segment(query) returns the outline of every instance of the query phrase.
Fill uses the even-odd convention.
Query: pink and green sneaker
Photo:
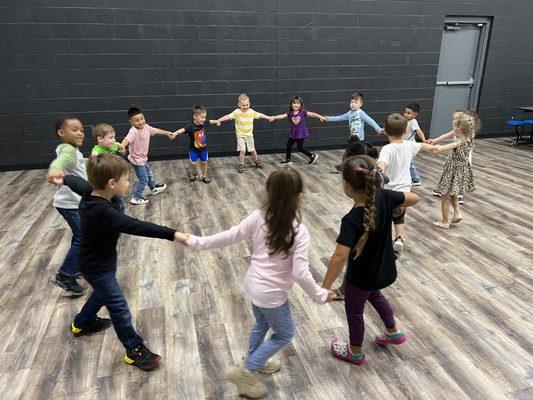
[[[349,344],[338,340],[334,338],[331,342],[331,352],[332,356],[341,360],[352,363],[358,365],[362,365],[365,361],[365,356],[364,351],[358,354],[354,354],[351,352]]]
[[[376,343],[381,346],[398,345],[403,344],[407,339],[405,334],[401,331],[391,334],[385,332],[380,335],[376,335],[375,340]]]

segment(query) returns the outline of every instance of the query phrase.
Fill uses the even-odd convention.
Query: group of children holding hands
[[[326,117],[304,110],[302,98],[293,97],[289,113],[268,116],[252,110],[247,95],[239,96],[238,109],[218,120],[208,120],[206,109],[195,106],[191,123],[173,133],[148,126],[141,110],[133,107],[127,113],[132,127],[122,143],[116,142],[114,129],[105,123],[93,126],[93,134],[97,142],[87,162],[79,150],[84,138],[83,125],[73,116],[58,120],[55,129],[62,142],[56,149],[57,156],[50,166],[46,180],[59,186],[53,203],[73,231],[71,246],[62,266],[51,281],[75,296],[83,295],[84,289],[76,280],[81,274],[94,290],[69,326],[74,336],[91,334],[113,326],[125,349],[124,362],[149,371],[161,363],[161,357],[147,348],[133,326],[129,308],[116,278],[117,258],[116,246],[120,233],[177,241],[195,251],[215,249],[251,239],[253,248],[250,266],[243,281],[243,290],[251,300],[255,321],[251,331],[244,362],[228,369],[228,377],[242,393],[252,398],[261,398],[268,392],[259,374],[273,374],[282,367],[275,356],[296,334],[287,293],[295,282],[314,300],[320,304],[344,299],[349,331],[349,341],[333,339],[330,345],[331,354],[336,358],[359,365],[366,361],[363,349],[364,325],[363,312],[367,299],[383,320],[385,331],[374,339],[381,346],[398,345],[406,342],[406,335],[398,327],[389,303],[380,291],[397,280],[395,251],[403,250],[403,231],[405,209],[419,202],[419,196],[411,191],[411,186],[420,180],[412,159],[420,150],[436,152],[451,151],[437,189],[441,193],[443,217],[435,225],[441,228],[449,228],[448,208],[450,200],[454,210],[453,224],[462,221],[457,196],[475,189],[469,157],[480,121],[471,110],[457,110],[453,120],[455,142],[444,146],[435,145],[441,138],[425,143],[415,143],[414,135],[425,138],[416,121],[418,105],[410,104],[403,114],[388,115],[382,130],[361,108],[363,96],[356,92],[350,101],[350,110],[342,116]],[[158,184],[147,164],[150,136],[165,135],[172,139],[181,134],[189,135],[190,181],[200,179],[208,184],[206,127],[235,119],[239,157],[239,172],[244,169],[245,150],[251,151],[255,166],[261,168],[263,164],[257,155],[253,139],[253,120],[259,118],[270,120],[288,118],[291,128],[284,165],[290,163],[293,143],[314,163],[317,157],[302,146],[309,133],[304,123],[307,115],[324,121],[349,120],[350,140],[339,169],[342,174],[342,190],[353,202],[352,208],[342,219],[337,242],[321,287],[316,283],[309,270],[310,233],[302,221],[301,210],[304,194],[304,182],[298,171],[288,166],[272,172],[266,182],[266,202],[231,229],[209,236],[201,237],[127,216],[124,212],[124,200],[129,184],[130,163],[139,179],[130,201],[134,204],[146,203],[143,193],[147,185],[151,196],[165,191],[166,185]],[[364,123],[388,135],[389,141],[380,151],[364,141]],[[341,287],[331,287],[346,265],[347,269]],[[111,318],[100,318],[97,313],[105,305]],[[128,161],[114,153],[124,154],[129,147]],[[395,238],[391,237],[391,225],[394,220]]]

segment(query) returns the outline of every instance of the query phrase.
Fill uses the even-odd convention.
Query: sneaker
[[[264,163],[260,160],[258,160],[254,162],[255,166],[258,168],[262,168],[264,167]]]
[[[207,177],[205,176],[201,178],[202,182],[207,183],[205,184],[209,184],[211,181],[209,177]]]
[[[273,356],[273,357],[267,360],[264,365],[260,367],[257,371],[258,372],[262,374],[269,375],[273,374],[277,372],[281,369],[281,363],[277,358]],[[242,360],[244,365],[247,356],[243,356]]]
[[[149,371],[155,369],[160,363],[162,357],[150,351],[143,343],[132,349],[127,351],[124,360],[127,364],[135,366],[145,371]]]
[[[57,286],[63,289],[68,293],[73,296],[79,296],[83,295],[85,290],[77,281],[77,277],[68,277],[58,273],[53,277],[51,278],[51,282]]]
[[[134,198],[132,197],[130,201],[130,203],[137,205],[140,205],[145,204],[149,202],[150,201],[142,197],[138,198]]]
[[[227,374],[228,378],[232,383],[236,385],[240,393],[250,398],[259,398],[263,397],[267,395],[267,390],[266,386],[256,372],[249,372],[245,371],[243,366],[233,366],[228,369]]]
[[[420,186],[421,184],[421,180],[412,180],[412,186]]]
[[[402,332],[401,331],[391,334],[384,332],[384,333],[380,335],[376,335],[375,340],[376,343],[381,346],[398,345],[402,344],[407,341],[406,335]]]
[[[239,172],[237,173],[244,173],[245,171],[245,166],[241,164],[240,164],[237,171]]]
[[[196,172],[192,172],[190,173],[189,174],[189,178],[190,182],[193,182],[197,180],[198,178],[198,173]]]
[[[404,241],[402,237],[397,237],[394,241],[393,246],[393,250],[398,253],[402,252],[404,249]]]
[[[357,354],[353,354],[348,343],[340,341],[334,338],[331,342],[331,352],[332,356],[341,360],[352,363],[358,365],[362,365],[365,361],[365,356],[364,352]]]
[[[437,189],[433,189],[432,191],[432,195],[440,198],[442,195]]]
[[[458,197],[458,202],[460,205],[464,205],[465,204],[464,200],[464,196],[460,195]]]
[[[314,153],[316,154],[312,154],[312,155],[309,162],[307,163],[310,165],[315,164],[317,157],[318,159],[318,154]]]
[[[283,165],[288,165],[292,164],[292,161],[289,159],[287,159],[280,162]]]
[[[167,187],[167,185],[165,184],[156,184],[154,188],[149,193],[149,195],[156,195],[162,193]]]
[[[74,322],[71,323],[70,328],[74,336],[77,337],[85,335],[90,335],[90,334],[102,331],[108,328],[112,325],[112,321],[108,318],[104,318],[96,317],[96,319],[88,324],[81,328],[77,328],[74,324]]]

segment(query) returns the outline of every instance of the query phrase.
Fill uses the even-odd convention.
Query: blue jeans
[[[56,208],[60,215],[64,218],[71,229],[72,233],[71,246],[58,272],[61,275],[68,277],[75,277],[79,275],[79,270],[77,260],[79,252],[81,240],[80,217],[78,209],[74,209]]]
[[[275,308],[263,308],[252,304],[255,320],[249,340],[248,353],[244,366],[249,371],[255,371],[264,365],[266,361],[291,341],[295,333],[295,329],[288,300],[282,305]],[[265,341],[265,337],[270,327],[274,332],[270,338]]]
[[[119,206],[119,210],[123,215],[125,212],[125,206],[124,197],[122,196],[115,196],[117,202]]]
[[[88,323],[96,319],[98,311],[104,306],[108,309],[114,328],[119,339],[127,350],[134,348],[143,342],[143,339],[138,335],[133,327],[131,314],[126,301],[115,276],[115,271],[109,271],[95,274],[84,274],[85,280],[91,285],[93,292],[74,319],[74,324],[77,328],[81,328]]]
[[[156,184],[152,172],[147,164],[140,166],[132,164],[135,172],[139,180],[137,183],[132,197],[137,199],[142,197],[143,191],[147,184],[150,189],[154,189]]]
[[[415,165],[413,161],[411,161],[410,168],[410,173],[412,181],[420,181],[421,179],[418,173]]]

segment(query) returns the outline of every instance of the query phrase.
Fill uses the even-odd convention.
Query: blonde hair
[[[475,126],[474,131],[474,136],[476,136],[480,131],[482,127],[482,125],[481,120],[479,116],[473,109],[467,108],[460,108],[455,111],[454,114],[457,113],[458,115],[463,114],[465,114],[473,118]]]
[[[100,123],[92,127],[92,134],[94,139],[96,139],[99,137],[104,138],[108,133],[113,132],[115,131],[113,127],[111,125],[104,123]]]
[[[247,94],[245,93],[240,93],[238,97],[238,103],[240,103],[240,102],[245,100],[249,100],[249,98]]]
[[[476,133],[477,126],[476,122],[476,118],[469,112],[460,112],[459,116],[454,120],[453,125],[454,128],[459,134],[467,139],[473,140]]]

